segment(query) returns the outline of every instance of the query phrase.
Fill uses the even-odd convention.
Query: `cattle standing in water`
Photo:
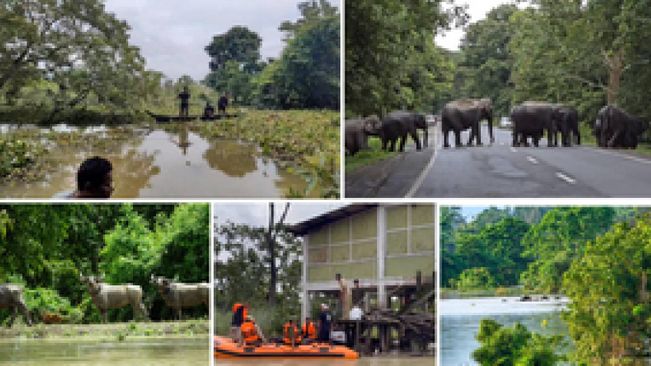
[[[93,302],[102,314],[103,322],[107,322],[107,309],[121,308],[127,305],[132,305],[134,317],[139,314],[146,318],[147,317],[146,310],[142,302],[142,290],[140,286],[131,284],[113,285],[103,283],[101,278],[97,278],[93,276],[86,277],[82,275],[80,277],[82,283],[86,284]]]
[[[182,308],[198,306],[202,304],[209,305],[209,283],[190,283],[190,284],[174,282],[164,277],[158,277],[151,275],[151,283],[156,285],[167,306],[177,311],[178,320],[181,320],[182,314]]]
[[[22,289],[19,285],[11,284],[0,285],[0,308],[8,308],[13,309],[13,313],[9,324],[10,328],[16,317],[19,310],[23,315],[27,324],[31,326],[32,323],[29,312],[25,304],[23,297]]]

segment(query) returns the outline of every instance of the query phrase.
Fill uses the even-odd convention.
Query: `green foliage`
[[[27,98],[28,102],[34,97],[33,89],[23,90],[35,83],[44,82],[50,83],[41,95],[46,99],[39,107],[48,111],[44,120],[49,121],[62,112],[82,106],[87,102],[130,113],[137,109],[142,99],[133,96],[145,98],[160,79],[160,74],[144,71],[144,62],[137,49],[129,44],[128,25],[105,11],[103,3],[97,0],[85,0],[61,3],[54,1],[42,0],[31,2],[26,6],[23,2],[11,1],[3,5],[3,30],[0,34],[0,41],[3,46],[0,50],[0,91],[6,104],[13,105],[21,98]],[[10,27],[4,26],[6,20]]]
[[[151,274],[163,275],[186,282],[208,282],[209,214],[209,206],[204,204],[165,205],[127,204],[103,205],[76,204],[56,205],[33,204],[29,205],[0,205],[0,283],[11,282],[23,284],[29,308],[41,319],[45,313],[60,316],[67,322],[98,322],[100,316],[85,287],[79,282],[79,275],[103,274],[108,283],[134,283],[143,287],[146,305],[157,299],[156,291],[148,281]],[[131,319],[130,308],[110,312],[110,319]],[[161,308],[156,308],[151,315],[155,319],[161,318]],[[207,316],[199,308],[193,316]],[[9,315],[5,312],[1,312],[0,322]]]
[[[340,57],[339,46],[340,32],[339,17],[336,12],[331,15],[309,19],[295,28],[293,36],[288,42],[279,60],[272,62],[257,80],[257,88],[256,97],[259,104],[267,107],[278,106],[283,109],[296,108],[318,108],[339,109],[339,71]]]
[[[44,147],[34,141],[16,140],[8,138],[4,135],[0,135],[0,178],[7,177],[13,177],[24,176],[27,171],[37,165],[37,161],[45,152]]]
[[[508,48],[512,32],[512,24],[510,20],[511,15],[517,11],[517,7],[512,4],[505,4],[492,9],[485,18],[468,26],[460,47],[461,59],[457,67],[456,77],[462,87],[457,92],[459,98],[471,97],[476,98],[490,97],[492,101],[496,115],[508,115],[510,111],[512,89],[511,82],[511,73],[513,60]]]
[[[651,266],[651,215],[647,213],[641,215],[632,223],[617,223],[606,233],[587,244],[583,256],[575,260],[563,277],[563,291],[572,299],[564,316],[575,345],[574,359],[580,364],[603,365],[628,364],[638,357],[642,357],[646,343],[651,333],[651,307],[649,299],[649,283],[648,278]]]
[[[222,137],[227,138],[235,138],[253,142],[260,146],[264,154],[289,164],[291,172],[299,174],[309,183],[306,192],[295,192],[297,196],[308,197],[338,197],[339,191],[339,167],[340,161],[339,116],[337,112],[326,110],[321,111],[305,110],[275,111],[252,110],[235,120],[222,122],[218,124],[199,124],[201,134],[210,138]]]
[[[552,336],[548,337],[533,333],[520,323],[516,323],[513,327],[505,327],[492,319],[481,319],[480,328],[476,337],[481,346],[472,353],[472,358],[481,365],[492,366],[498,365],[505,366],[527,366],[531,365],[542,366],[552,366],[563,360],[563,356],[558,354],[557,350],[562,344],[562,338],[558,336]]]
[[[296,320],[300,315],[300,305],[298,297],[301,274],[301,260],[302,249],[300,240],[280,227],[276,228],[276,260],[279,290],[276,307],[267,305],[271,277],[270,266],[270,253],[267,244],[267,228],[255,227],[240,224],[229,223],[216,227],[215,247],[217,262],[215,266],[216,302],[217,312],[227,313],[235,302],[245,303],[249,305],[250,312],[263,327],[264,335],[277,334],[282,328],[282,324],[290,317]]]
[[[462,20],[465,15],[460,7],[455,7],[447,13],[441,8],[442,1],[428,1],[422,0],[406,2],[394,0],[370,1],[346,1],[345,15],[346,33],[345,37],[346,107],[346,116],[378,114],[382,115],[393,109],[407,108],[418,110],[429,110],[435,105],[440,104],[450,94],[453,78],[453,66],[445,52],[435,47],[432,40],[437,32],[449,26],[453,20]]]
[[[524,238],[523,243],[526,249],[524,255],[531,257],[533,261],[522,275],[522,280],[527,287],[549,293],[557,293],[561,287],[563,274],[570,266],[573,260],[582,256],[586,243],[608,230],[613,221],[614,215],[614,209],[609,207],[558,207],[546,213],[540,222],[532,227]]]
[[[464,291],[480,289],[487,289],[495,287],[495,281],[493,277],[486,267],[475,267],[466,269],[459,275],[458,281],[455,280],[456,286],[459,290]]]

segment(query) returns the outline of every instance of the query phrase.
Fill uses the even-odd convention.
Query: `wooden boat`
[[[321,343],[316,343],[309,345],[301,345],[293,347],[287,345],[277,344],[264,344],[260,346],[239,346],[232,338],[217,336],[214,337],[214,354],[215,358],[245,358],[249,359],[272,358],[276,359],[289,358],[318,358],[341,359],[359,359],[358,353],[344,346],[337,346]]]
[[[211,121],[229,118],[234,118],[239,116],[236,114],[227,114],[215,115],[210,117],[195,115],[184,116],[164,115],[152,113],[151,111],[146,111],[146,113],[156,120],[157,123],[161,123],[184,122],[198,120],[207,121]]]

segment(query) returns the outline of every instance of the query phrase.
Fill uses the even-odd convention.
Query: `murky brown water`
[[[64,143],[51,151],[49,157],[58,168],[43,181],[32,183],[16,182],[0,185],[0,196],[10,198],[42,198],[63,197],[74,190],[76,170],[81,162],[88,157],[98,155],[108,158],[113,164],[114,193],[112,198],[180,198],[218,198],[227,197],[238,198],[285,197],[291,189],[298,192],[304,192],[307,183],[300,177],[289,173],[272,160],[264,157],[256,146],[232,140],[219,140],[209,141],[185,128],[173,133],[158,129],[151,131],[135,130],[126,138],[111,138],[110,129],[96,128],[91,132],[107,135],[100,143],[90,144],[82,149],[69,147]],[[66,129],[59,127],[59,131]]]
[[[207,339],[147,339],[143,340],[129,340],[125,342],[103,342],[26,340],[0,341],[0,365],[25,366],[46,366],[86,366],[90,365],[99,366],[126,366],[130,365],[147,366],[174,366],[178,365],[201,366],[207,366],[211,363]]]

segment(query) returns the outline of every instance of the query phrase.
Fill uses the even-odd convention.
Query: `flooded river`
[[[480,299],[463,299],[441,300],[439,307],[441,315],[441,365],[457,366],[478,365],[472,359],[471,353],[480,346],[475,337],[479,328],[480,319],[490,318],[509,326],[519,322],[526,326],[529,330],[547,335],[567,335],[567,328],[560,318],[560,312],[564,307],[564,301],[524,302],[520,302],[515,298],[484,298]]]
[[[199,366],[207,366],[211,363],[207,340],[203,339],[144,339],[142,340],[129,340],[125,342],[99,342],[77,341],[18,340],[4,341],[0,340],[0,365],[25,366],[85,366],[89,365],[98,366],[174,366],[178,365]]]
[[[81,162],[91,156],[98,155],[109,159],[113,163],[114,198],[249,198],[264,197],[273,198],[287,196],[290,190],[303,193],[308,184],[300,176],[292,174],[271,159],[264,157],[258,146],[234,140],[208,140],[184,127],[172,132],[161,129],[146,130],[134,128],[117,131],[111,128],[96,127],[78,131],[83,135],[70,134],[78,140],[73,144],[66,144],[67,127],[58,126],[52,129],[60,134],[58,142],[50,149],[47,158],[55,169],[41,181],[29,183],[19,182],[0,184],[0,196],[22,198],[62,198],[74,190],[76,170]],[[83,144],[84,134],[88,134],[88,144]]]

